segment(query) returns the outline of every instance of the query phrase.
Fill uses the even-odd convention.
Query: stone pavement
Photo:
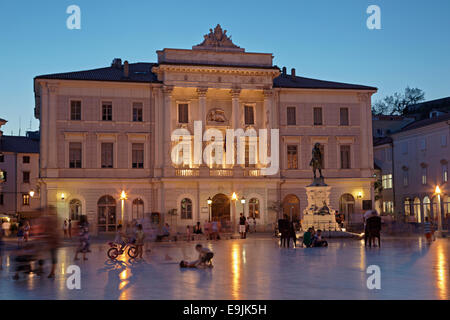
[[[380,248],[365,249],[361,240],[331,239],[329,248],[316,248],[280,249],[276,240],[269,237],[252,237],[245,240],[201,241],[215,252],[213,270],[179,269],[178,262],[183,259],[194,260],[196,256],[194,249],[195,242],[175,242],[154,244],[152,252],[145,255],[145,261],[140,262],[124,259],[114,263],[106,258],[107,243],[96,241],[93,245],[87,261],[76,261],[81,269],[81,290],[69,290],[66,285],[68,266],[73,264],[74,246],[65,246],[58,251],[57,277],[53,280],[29,275],[17,281],[12,280],[14,262],[9,251],[4,259],[4,270],[0,271],[0,299],[450,299],[450,239],[439,239],[430,246],[420,237],[386,239]],[[372,264],[381,268],[381,290],[368,290],[367,285],[367,268]],[[166,261],[166,254],[173,259]]]

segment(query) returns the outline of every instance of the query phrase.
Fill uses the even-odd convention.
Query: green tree
[[[411,88],[407,86],[404,93],[399,93],[397,92],[392,95],[387,96],[382,99],[374,103],[372,107],[372,113],[375,115],[383,114],[384,115],[405,115],[408,106],[413,105],[425,100],[425,95],[424,91],[418,88]]]

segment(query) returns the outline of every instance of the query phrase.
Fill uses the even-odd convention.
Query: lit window
[[[427,183],[427,168],[425,167],[422,168],[422,173],[421,177],[422,181],[421,181],[423,185],[426,185]]]
[[[403,171],[403,184],[405,187],[409,185],[409,175],[408,171],[404,170],[406,171]]]
[[[392,189],[393,182],[392,179],[392,174],[388,174],[386,175],[382,175],[382,185],[383,189]]]
[[[181,202],[181,219],[192,219],[192,202],[190,199],[186,198],[184,198]]]
[[[443,164],[442,167],[442,182],[444,183],[448,182],[448,164]]]
[[[249,202],[249,217],[253,217],[257,219],[261,218],[260,217],[259,202],[260,201],[256,198],[252,198]]]
[[[22,205],[25,206],[29,206],[30,204],[30,195],[28,194],[22,194]]]
[[[384,201],[383,204],[383,212],[388,214],[392,214],[394,212],[393,201]]]
[[[298,149],[296,145],[288,145],[287,148],[287,153],[288,169],[298,169]]]

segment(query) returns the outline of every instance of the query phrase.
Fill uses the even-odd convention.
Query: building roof
[[[378,138],[374,138],[373,141],[373,147],[378,146],[386,144],[392,143],[392,140],[393,141],[391,137],[382,137]]]
[[[123,67],[113,66],[89,70],[73,72],[51,74],[38,76],[34,79],[47,79],[70,80],[101,81],[139,82],[159,83],[157,76],[151,71],[153,67],[159,65],[155,63],[129,63],[129,78],[124,77]],[[302,77],[285,74],[281,74],[280,76],[274,79],[274,87],[283,88],[321,89],[361,90],[377,90],[377,88],[373,87],[344,83],[326,81]],[[275,66],[267,69],[278,69]],[[253,66],[245,66],[248,67],[255,67]]]
[[[36,79],[48,79],[71,80],[101,81],[109,81],[132,82],[158,82],[157,77],[154,73],[151,72],[152,67],[156,65],[155,63],[129,63],[129,77],[125,78],[124,75],[123,67],[112,66],[108,67],[74,72],[60,73],[36,76]]]
[[[425,119],[412,122],[413,123],[408,124],[402,128],[400,132],[406,131],[426,126],[441,122],[447,121],[450,120],[450,113],[448,113],[435,117]]]
[[[444,97],[446,98],[442,98],[434,100],[423,102],[413,105],[411,105],[407,107],[407,113],[413,113],[423,111],[427,112],[425,111],[439,110],[443,111],[450,110],[450,97]]]
[[[287,74],[281,74],[280,76],[274,79],[274,87],[286,88],[319,89],[332,89],[355,90],[377,90],[377,88],[368,86],[336,82],[327,81],[296,76],[294,76]]]
[[[11,136],[3,135],[0,139],[0,151],[6,152],[25,153],[39,153],[40,149],[39,144],[39,140],[21,136]]]

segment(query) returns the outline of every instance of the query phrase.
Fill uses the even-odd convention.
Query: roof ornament
[[[219,23],[213,30],[211,28],[209,34],[204,35],[204,39],[202,43],[198,44],[197,46],[193,46],[193,49],[197,49],[210,50],[212,49],[218,51],[242,51],[240,52],[246,51],[242,48],[241,48],[233,43],[230,36],[227,35],[227,30],[223,30]]]

